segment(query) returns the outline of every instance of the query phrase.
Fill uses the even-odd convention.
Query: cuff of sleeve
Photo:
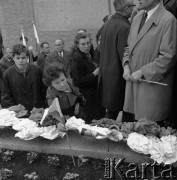
[[[129,65],[129,61],[124,61],[122,65],[124,68],[125,65]]]
[[[159,82],[160,81],[163,79],[163,76],[155,73],[156,72],[151,72],[147,69],[149,68],[145,66],[144,65],[141,69],[143,75],[146,80]]]

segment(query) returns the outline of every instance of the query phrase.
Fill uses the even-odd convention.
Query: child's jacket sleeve
[[[50,106],[55,98],[55,96],[53,92],[52,91],[51,87],[48,87],[46,97],[48,106]]]

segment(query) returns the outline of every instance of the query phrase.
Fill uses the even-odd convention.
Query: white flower
[[[176,136],[168,135],[170,136],[165,136],[161,137],[161,140],[163,144],[164,152],[163,162],[166,164],[171,164],[177,161],[177,138]]]
[[[85,125],[85,121],[81,119],[77,119],[77,118],[73,116],[74,117],[69,118],[66,123],[65,125],[67,130],[78,130],[79,127]]]
[[[177,137],[172,135],[166,136],[161,137],[161,139],[154,137],[146,137],[140,134],[135,133],[131,133],[128,138],[127,141],[128,146],[135,151],[146,154],[150,154],[152,159],[156,161],[158,163],[171,164],[176,162],[177,160]]]
[[[163,158],[165,153],[164,151],[164,147],[162,141],[160,141],[160,139],[153,137],[149,137],[150,145],[149,154],[150,154],[152,159],[159,163],[159,164],[163,162]]]
[[[149,154],[150,143],[148,138],[140,134],[136,133],[130,133],[127,139],[127,143],[129,147],[135,151],[140,153]]]
[[[177,138],[174,136],[164,136],[160,139],[154,137],[150,137],[149,139],[151,144],[151,147],[149,153],[151,154],[151,158],[158,162],[158,163],[171,164],[177,161]]]

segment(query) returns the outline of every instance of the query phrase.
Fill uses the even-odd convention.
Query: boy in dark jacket
[[[58,98],[61,108],[63,115],[67,115],[72,116],[74,115],[81,118],[84,118],[82,111],[82,106],[84,105],[85,101],[78,88],[77,88],[71,83],[69,79],[67,79],[63,69],[57,66],[55,66],[55,63],[53,63],[46,66],[43,73],[43,81],[46,86],[48,86],[47,95],[47,101],[49,106],[50,106],[55,98]]]
[[[42,82],[42,73],[39,67],[36,66],[32,64],[27,64],[29,57],[29,52],[27,48],[21,44],[15,44],[13,48],[13,57],[15,64],[15,65],[9,68],[4,74],[2,91],[1,100],[2,106],[3,108],[7,108],[11,106],[21,104],[29,111],[30,111],[34,108],[32,107],[41,108],[45,106],[45,95],[44,86]]]

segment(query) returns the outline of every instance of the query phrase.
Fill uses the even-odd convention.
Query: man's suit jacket
[[[44,65],[46,60],[47,55],[42,51],[38,57],[37,61],[37,65],[41,68],[42,71],[44,69]]]
[[[56,50],[47,56],[45,66],[50,63],[54,63],[53,62],[57,63],[60,68],[64,68],[65,71],[67,76],[70,76],[70,53],[68,51],[64,50],[63,53],[63,57],[60,56]]]
[[[5,57],[2,57],[1,61],[0,59],[0,94],[1,96],[2,85],[3,79],[3,75],[6,70],[10,67],[14,65],[14,61],[12,60],[8,61]]]
[[[140,11],[134,19],[131,28],[128,40],[128,46],[124,54],[123,64],[128,60],[132,73],[140,69],[141,69],[145,80],[158,81],[168,84],[168,86],[164,86],[152,84],[144,82],[138,82],[126,81],[126,90],[124,106],[124,110],[131,113],[134,113],[137,120],[141,118],[147,118],[154,121],[159,121],[163,120],[169,116],[171,112],[172,98],[172,89],[173,83],[174,67],[176,60],[175,56],[177,47],[177,23],[175,17],[160,4],[158,8],[154,13],[147,21],[139,33],[138,32],[141,20],[145,11]]]
[[[3,75],[5,71],[5,70],[12,66],[13,64],[14,66],[14,62],[15,61],[11,60],[10,61],[4,57],[2,57],[2,59],[0,61],[0,70]]]

